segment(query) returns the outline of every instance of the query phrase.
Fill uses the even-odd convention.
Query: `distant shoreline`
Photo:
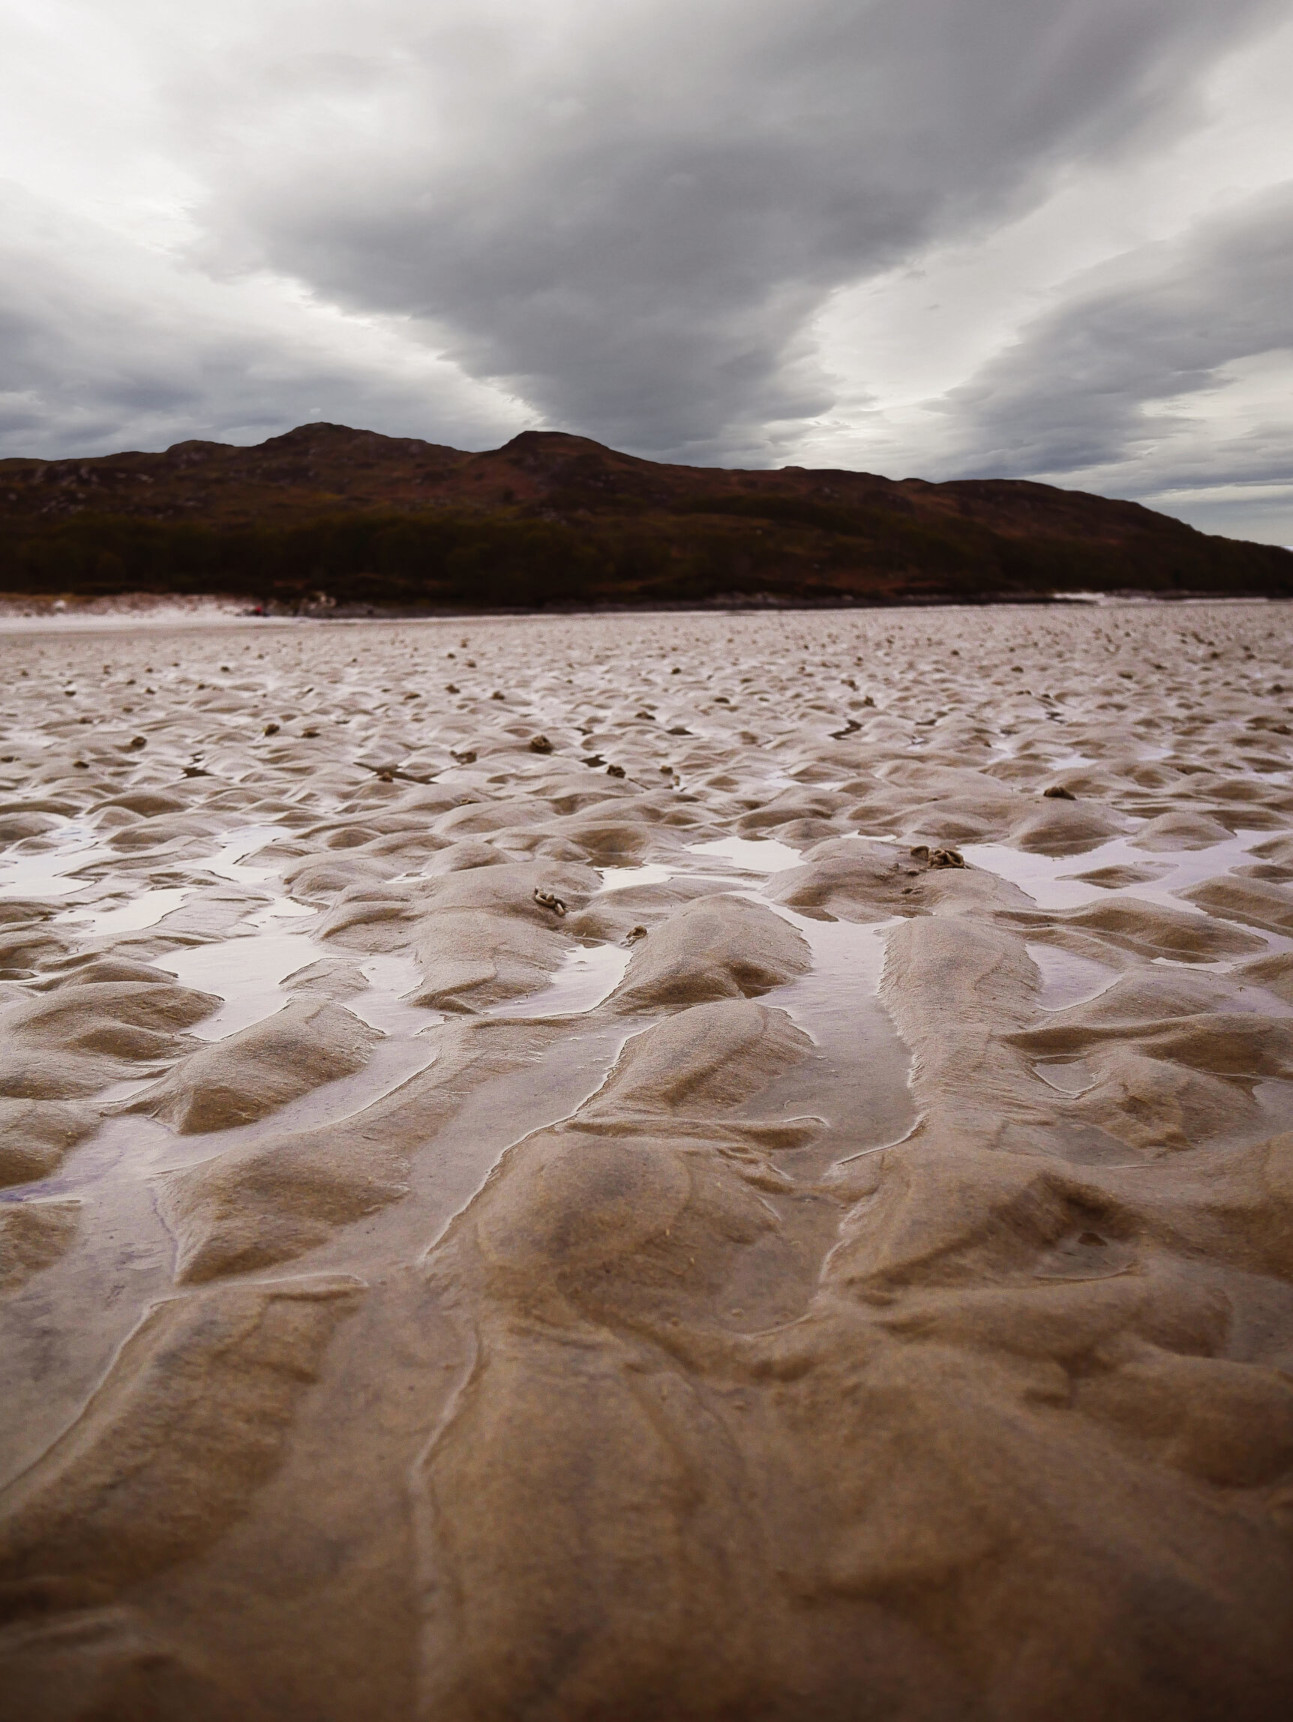
[[[0,592],[0,635],[47,631],[57,633],[153,629],[256,628],[268,625],[460,622],[523,618],[561,620],[586,617],[852,612],[871,610],[980,610],[1087,606],[1098,608],[1203,606],[1289,603],[1291,598],[1261,593],[1166,593],[1130,590],[1109,593],[987,594],[980,598],[956,595],[883,599],[791,600],[753,594],[745,599],[640,604],[550,605],[540,607],[442,608],[433,609],[369,605],[290,608],[283,606],[248,607],[246,600],[215,595],[170,597],[145,593],[82,600]]]

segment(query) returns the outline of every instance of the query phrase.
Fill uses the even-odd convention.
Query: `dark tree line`
[[[323,595],[340,604],[373,602],[432,607],[523,607],[590,602],[690,601],[761,594],[786,599],[1018,596],[1079,589],[1288,593],[1293,560],[1277,549],[1180,531],[1126,546],[1073,537],[1006,535],[973,520],[913,518],[898,509],[834,507],[807,499],[771,497],[700,497],[673,510],[613,517],[540,518],[520,512],[370,513],[322,517],[291,525],[202,523],[85,515],[54,522],[11,523],[0,534],[0,588],[13,593],[96,595],[141,591],[186,594],[218,592],[292,604]]]

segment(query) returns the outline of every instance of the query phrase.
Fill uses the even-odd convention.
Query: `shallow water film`
[[[1293,1710],[1293,636],[1282,605],[1195,604],[31,631],[0,642],[0,1720],[10,1722],[834,1722],[1276,1722]]]

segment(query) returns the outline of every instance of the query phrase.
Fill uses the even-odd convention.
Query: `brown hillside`
[[[652,463],[561,432],[525,431],[498,450],[476,453],[322,423],[306,425],[251,448],[189,440],[161,453],[130,452],[89,459],[0,461],[0,583],[9,590],[237,589],[290,599],[316,589],[338,598],[421,603],[674,600],[743,594],[830,601],[1029,594],[1080,588],[1271,593],[1293,592],[1293,555],[1277,548],[1211,537],[1140,506],[1022,480],[932,482],[837,470],[730,470]]]

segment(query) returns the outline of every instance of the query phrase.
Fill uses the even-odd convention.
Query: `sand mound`
[[[320,1085],[361,1070],[380,1034],[336,1004],[301,1001],[291,1002],[273,1016],[189,1056],[179,1069],[130,1108],[165,1121],[181,1134],[218,1131],[257,1120]]]
[[[14,1487],[0,1534],[0,1570],[11,1587],[51,1572],[62,1578],[89,1578],[111,1591],[190,1556],[248,1509],[253,1492],[279,1462],[294,1403],[313,1380],[329,1335],[363,1289],[357,1280],[308,1276],[293,1282],[219,1288],[201,1298],[171,1299],[151,1310],[76,1423]]]
[[[54,1171],[68,1150],[97,1127],[98,1115],[94,1109],[51,1101],[0,1099],[0,1185],[22,1184],[41,1179]]]
[[[452,1039],[445,1038],[433,1069],[341,1124],[243,1143],[161,1181],[157,1206],[177,1242],[176,1278],[184,1284],[287,1261],[327,1241],[336,1228],[353,1222],[408,1194],[406,1178],[413,1152],[453,1115],[473,1089],[524,1062],[552,1036],[543,1024],[483,1023],[464,1025]]]
[[[0,1292],[16,1289],[57,1260],[73,1243],[80,1216],[79,1202],[46,1199],[17,1203],[0,1203]]]
[[[60,986],[55,992],[17,1009],[6,1019],[10,1034],[0,1052],[0,1095],[15,1099],[62,1099],[88,1095],[120,1080],[172,1061],[191,1044],[181,1032],[211,1013],[220,999],[178,987],[122,981],[98,981]]]
[[[768,991],[810,968],[810,951],[801,936],[771,911],[738,897],[714,896],[682,906],[635,947],[625,979],[612,998],[616,1008],[626,1011],[690,1004],[718,998],[753,997]]]

